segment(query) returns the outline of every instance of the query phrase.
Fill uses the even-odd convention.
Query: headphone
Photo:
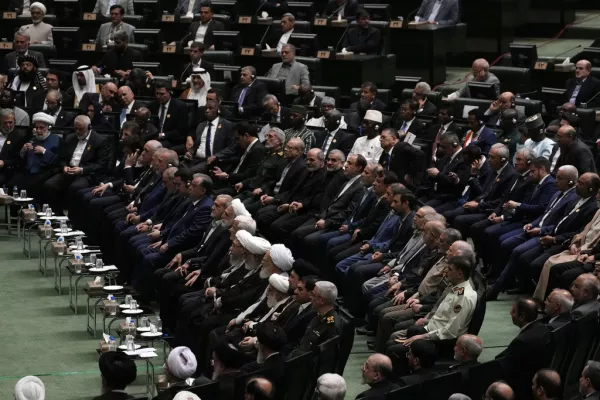
[[[250,76],[253,81],[256,77],[254,74],[251,74]]]
[[[173,165],[174,164],[170,163],[168,165],[169,169],[171,167],[173,167]]]
[[[528,165],[530,165],[532,162],[532,160],[527,160],[526,163]]]
[[[501,160],[501,162],[505,162],[508,160],[504,157],[502,157]]]
[[[594,188],[590,187],[589,190],[590,193],[594,192]]]
[[[458,145],[458,143],[457,142],[453,142],[452,145],[453,147],[457,147]]]
[[[376,124],[374,127],[375,130],[379,130],[380,126],[379,124]]]
[[[512,118],[512,123],[515,124],[517,123],[517,120],[514,118]]]
[[[186,186],[188,189],[191,185],[191,182],[189,181],[186,182]]]
[[[572,186],[576,183],[572,180],[570,180],[568,183],[569,186]]]

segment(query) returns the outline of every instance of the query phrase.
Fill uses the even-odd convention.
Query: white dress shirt
[[[203,44],[208,27],[208,23],[204,24],[201,23],[198,28],[197,33],[196,31],[195,41],[198,42],[202,42]]]
[[[83,153],[84,153],[88,141],[91,134],[91,131],[83,140],[79,140],[72,156],[72,158],[70,162],[70,166],[73,167],[78,167]]]
[[[234,170],[233,173],[238,173],[241,166],[243,162],[254,145],[254,144],[258,142],[258,139],[254,138],[252,142],[245,150],[237,166]]]
[[[427,21],[436,21],[436,18],[438,14],[442,4],[441,0],[439,0],[434,3],[434,6],[431,12],[431,13],[427,19]]]
[[[329,134],[326,138],[326,143],[325,147],[323,151],[324,154],[327,154],[327,152],[331,144],[334,137],[337,133],[339,129],[339,128],[335,130],[329,133]]]
[[[277,45],[277,52],[280,53],[282,49],[282,47],[288,43],[290,37],[293,32],[293,29],[291,29],[291,30],[285,33],[283,33]]]
[[[348,156],[355,154],[359,154],[363,155],[366,159],[368,163],[370,162],[377,163],[383,151],[381,147],[380,140],[380,136],[378,135],[371,139],[366,136],[359,137],[355,142]]]
[[[212,124],[211,129],[211,135],[210,146],[211,154],[213,154],[215,134],[217,128],[219,123],[219,116],[212,121],[208,121],[200,139],[200,143],[198,147],[196,152],[196,156],[200,158],[206,158],[205,150],[206,144],[206,136],[208,132],[209,124]]]
[[[3,132],[1,135],[0,133],[0,151],[1,151],[7,139],[7,136],[8,134],[5,135]]]

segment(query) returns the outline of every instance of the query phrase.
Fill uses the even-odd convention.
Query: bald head
[[[109,82],[102,86],[101,92],[101,96],[104,102],[106,102],[113,98],[113,97],[117,95],[118,89],[118,87],[114,84],[115,83]]]
[[[475,60],[472,65],[472,71],[474,79],[474,80],[479,81],[485,80],[487,78],[490,66],[486,59],[481,58]]]
[[[272,383],[268,380],[264,378],[254,378],[249,381],[246,386],[246,398],[255,399],[272,399],[274,396],[274,388]]]
[[[592,65],[590,61],[583,59],[584,60],[579,60],[576,64],[576,69],[575,71],[576,79],[586,79],[591,73],[592,69]]]
[[[590,273],[586,273],[578,276],[573,283],[571,288],[571,292],[574,299],[576,303],[581,304],[585,302],[597,299],[599,292],[599,282],[598,278],[594,275]]]
[[[562,289],[554,289],[548,296],[545,302],[544,307],[544,311],[547,316],[554,317],[564,313],[570,312],[574,303],[574,299],[569,291]]]
[[[122,87],[118,89],[118,93],[119,99],[124,106],[128,106],[130,104],[134,101],[134,95],[131,89],[127,86],[122,86]]]
[[[477,336],[469,334],[464,334],[458,338],[454,349],[455,353],[454,358],[458,361],[463,362],[476,361],[481,353],[483,349],[483,344],[481,339]]]
[[[386,381],[392,378],[393,368],[391,360],[388,356],[380,353],[375,353],[369,357],[363,366],[362,373],[363,383],[371,385],[384,381]]]
[[[493,400],[514,400],[514,393],[511,387],[507,384],[503,382],[498,381],[491,384],[488,388],[486,392],[486,398]]]
[[[551,369],[540,369],[534,376],[532,382],[533,393],[535,398],[539,400],[554,399],[562,398],[561,381],[559,373]]]

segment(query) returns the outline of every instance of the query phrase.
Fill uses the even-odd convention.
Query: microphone
[[[262,46],[265,40],[267,35],[270,30],[272,25],[268,25],[267,28],[264,33],[259,43],[260,48],[262,49]]]
[[[578,48],[582,47],[582,45],[581,44],[558,54],[552,58],[548,61],[549,63],[554,61],[558,57],[571,51]]]
[[[409,13],[406,19],[407,22],[411,22],[410,21],[411,16],[415,15],[420,9],[420,7],[417,8]]]
[[[255,13],[253,14],[256,16],[258,16],[258,14],[266,4],[267,4],[268,0],[263,0],[265,1],[262,1],[259,7]]]
[[[600,95],[600,91],[599,91],[586,102],[584,103],[580,103],[580,107],[586,109],[587,109],[589,104],[599,95]]]
[[[350,25],[349,23],[341,37],[337,43],[334,49],[336,50],[336,53],[339,46],[346,35],[350,27]]]
[[[180,86],[183,82],[183,76],[186,72],[192,65],[192,62],[190,62],[186,67],[182,73],[181,73],[179,82]]]
[[[348,1],[344,2],[344,4],[337,9],[328,17],[326,18],[328,19],[332,18],[334,16],[346,6],[347,2]]]

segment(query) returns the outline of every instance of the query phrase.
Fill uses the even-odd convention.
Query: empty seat
[[[309,71],[311,84],[316,85],[321,84],[321,59],[313,57],[301,57],[296,57],[296,61],[306,65]]]
[[[508,66],[490,66],[490,72],[497,76],[500,81],[501,92],[509,91],[516,94],[521,93],[525,93],[531,91],[530,78],[530,70],[527,68],[523,68]]]

